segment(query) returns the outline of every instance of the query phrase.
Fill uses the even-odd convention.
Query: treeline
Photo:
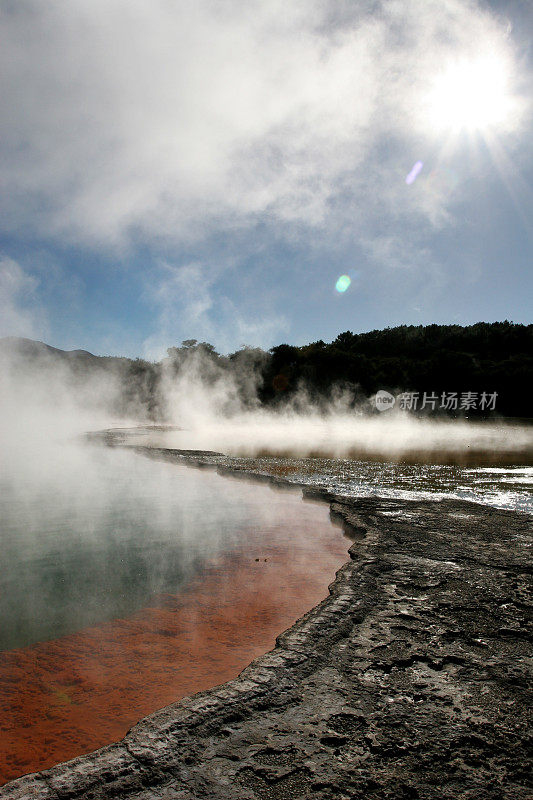
[[[445,413],[449,415],[531,417],[533,390],[533,326],[507,322],[481,323],[466,327],[455,325],[402,326],[358,334],[343,332],[331,343],[319,341],[300,347],[281,344],[267,351],[247,346],[229,355],[220,355],[211,344],[191,339],[168,349],[166,358],[157,363],[137,359],[98,357],[84,351],[62,351],[31,340],[0,339],[0,350],[16,353],[16,363],[33,366],[44,363],[67,366],[73,390],[85,391],[86,380],[95,376],[112,375],[108,403],[117,413],[134,416],[139,413],[156,422],[167,418],[169,389],[180,378],[199,381],[209,390],[217,391],[222,412],[241,407],[275,406],[298,402],[302,397],[320,405],[341,393],[355,406],[363,403],[371,410],[367,400],[380,390],[412,399],[411,407],[422,413]]]
[[[480,323],[467,327],[456,325],[403,326],[357,334],[347,331],[340,334],[330,345],[320,341],[301,347],[283,344],[272,349],[270,359],[264,372],[260,399],[267,403],[277,402],[280,394],[294,392],[299,385],[305,385],[312,394],[324,395],[335,385],[344,385],[353,389],[357,396],[371,396],[381,389],[396,395],[400,392],[419,394],[419,409],[425,393],[438,395],[437,409],[443,395],[458,394],[458,413],[463,395],[477,395],[477,408],[469,408],[468,415],[485,414],[486,410],[479,408],[482,394],[496,395],[496,412],[506,416],[531,417],[533,394],[533,326],[506,322]]]
[[[494,413],[514,417],[531,417],[533,390],[533,326],[505,322],[480,323],[470,326],[448,325],[402,326],[358,334],[346,331],[330,343],[319,341],[300,347],[281,344],[266,352],[256,348],[245,348],[227,356],[218,355],[211,344],[190,340],[183,342],[180,348],[170,348],[164,366],[172,365],[175,374],[190,366],[191,358],[200,356],[205,382],[216,382],[224,372],[233,376],[242,401],[247,404],[256,402],[268,406],[283,404],[303,392],[307,398],[318,403],[342,391],[355,406],[382,389],[396,396],[402,393],[412,396],[412,408],[429,413],[445,413],[453,415],[484,416]]]

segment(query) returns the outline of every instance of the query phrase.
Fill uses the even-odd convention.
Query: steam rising
[[[34,639],[33,626],[46,626],[50,636],[138,607],[157,592],[175,591],[207,553],[224,551],[247,524],[268,525],[272,503],[256,497],[256,486],[243,487],[213,475],[199,482],[192,471],[140,459],[129,451],[89,446],[84,435],[88,430],[145,425],[154,415],[142,393],[127,383],[119,361],[111,359],[95,371],[76,368],[46,351],[30,361],[5,349],[0,366],[1,410],[0,440],[3,456],[0,466],[3,529],[4,569],[0,584],[0,601],[10,606],[1,613],[12,621],[12,609],[17,609],[16,622],[2,624],[7,644]],[[320,401],[310,397],[303,386],[291,399],[266,409],[259,402],[261,351],[243,350],[228,369],[224,361],[211,358],[208,348],[184,348],[164,362],[157,403],[162,426],[152,426],[143,444],[187,449],[214,450],[232,456],[275,456],[401,460],[418,459],[431,463],[443,460],[519,463],[532,455],[531,429],[518,425],[418,418],[399,412],[377,413],[367,398],[354,403],[354,395],[339,388]],[[41,578],[43,564],[48,564],[45,580]]]
[[[516,426],[452,421],[440,422],[414,418],[407,415],[392,415],[386,419],[365,416],[349,410],[330,410],[322,414],[311,407],[303,413],[296,413],[290,408],[282,412],[251,411],[222,422],[214,416],[195,417],[190,430],[168,438],[168,446],[215,450],[237,456],[275,455],[299,457],[353,458],[378,457],[392,460],[416,456],[431,460],[441,454],[460,457],[470,451],[474,454],[497,457],[499,452],[518,455],[533,444],[531,433],[526,429]]]
[[[189,469],[143,459],[128,451],[88,445],[83,434],[91,428],[135,424],[146,419],[146,408],[129,403],[130,416],[121,417],[109,411],[125,389],[116,373],[74,377],[69,367],[46,357],[40,366],[25,366],[15,358],[4,356],[1,366],[2,423],[0,429],[0,444],[3,456],[0,466],[0,505],[3,569],[0,578],[0,650],[59,636],[105,620],[131,614],[161,593],[175,593],[210,559],[236,548],[251,523],[260,531],[280,522],[280,510],[263,496],[271,490],[227,481],[215,474],[199,474]]]
[[[25,470],[38,472],[42,467],[38,454],[41,448],[73,447],[74,439],[87,431],[116,426],[134,426],[149,421],[174,426],[177,430],[151,436],[152,444],[187,449],[214,450],[233,456],[281,455],[306,457],[403,459],[416,457],[431,461],[443,454],[456,458],[478,456],[489,458],[504,454],[511,459],[533,451],[532,428],[513,423],[431,418],[396,410],[377,413],[371,398],[354,397],[354,388],[333,387],[328,398],[311,397],[303,385],[297,393],[271,407],[262,406],[258,398],[265,352],[251,348],[242,349],[228,360],[212,358],[212,347],[172,348],[162,365],[161,381],[150,397],[120,367],[120,359],[99,359],[107,363],[97,370],[72,369],[72,363],[53,358],[45,351],[32,361],[20,359],[18,351],[4,350],[1,361],[2,421],[0,432],[4,453],[10,452],[18,463],[26,445],[34,455],[25,461]]]
[[[511,459],[533,449],[533,435],[530,428],[515,424],[429,418],[395,410],[378,414],[370,397],[354,401],[353,391],[334,386],[328,399],[312,399],[304,387],[286,402],[280,402],[274,409],[260,407],[257,397],[259,373],[245,364],[243,370],[228,372],[218,367],[202,349],[185,353],[177,373],[169,369],[166,376],[165,401],[167,420],[182,430],[152,437],[153,444],[186,449],[214,450],[236,456],[276,455],[298,457],[421,459],[450,458],[460,460],[478,456],[485,459],[504,454]]]

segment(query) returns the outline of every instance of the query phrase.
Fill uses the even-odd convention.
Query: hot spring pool
[[[273,648],[276,636],[325,596],[336,571],[347,559],[349,540],[330,522],[328,505],[304,502],[300,494],[221,477],[213,472],[148,460],[126,450],[64,445],[47,452],[47,466],[22,460],[2,473],[0,483],[3,566],[0,582],[0,781],[4,782],[117,740],[141,717],[182,697],[235,677],[254,657]]]

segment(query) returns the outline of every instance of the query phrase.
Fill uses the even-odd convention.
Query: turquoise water
[[[0,651],[58,637],[110,619],[127,616],[146,605],[155,596],[167,593],[175,594],[217,556],[242,551],[251,525],[256,530],[287,527],[291,513],[295,517],[302,502],[298,494],[290,497],[290,508],[285,493],[228,480],[215,473],[143,458],[128,450],[64,445],[47,453],[45,463],[24,461],[0,472],[0,541],[2,552],[2,569],[0,573]]]

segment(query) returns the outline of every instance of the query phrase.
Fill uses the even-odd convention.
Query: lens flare
[[[413,184],[422,170],[423,168],[423,162],[417,161],[413,166],[409,173],[405,179],[406,184],[409,185]]]
[[[351,283],[351,279],[348,275],[344,274],[339,277],[337,281],[335,287],[338,293],[344,293],[349,287]]]

